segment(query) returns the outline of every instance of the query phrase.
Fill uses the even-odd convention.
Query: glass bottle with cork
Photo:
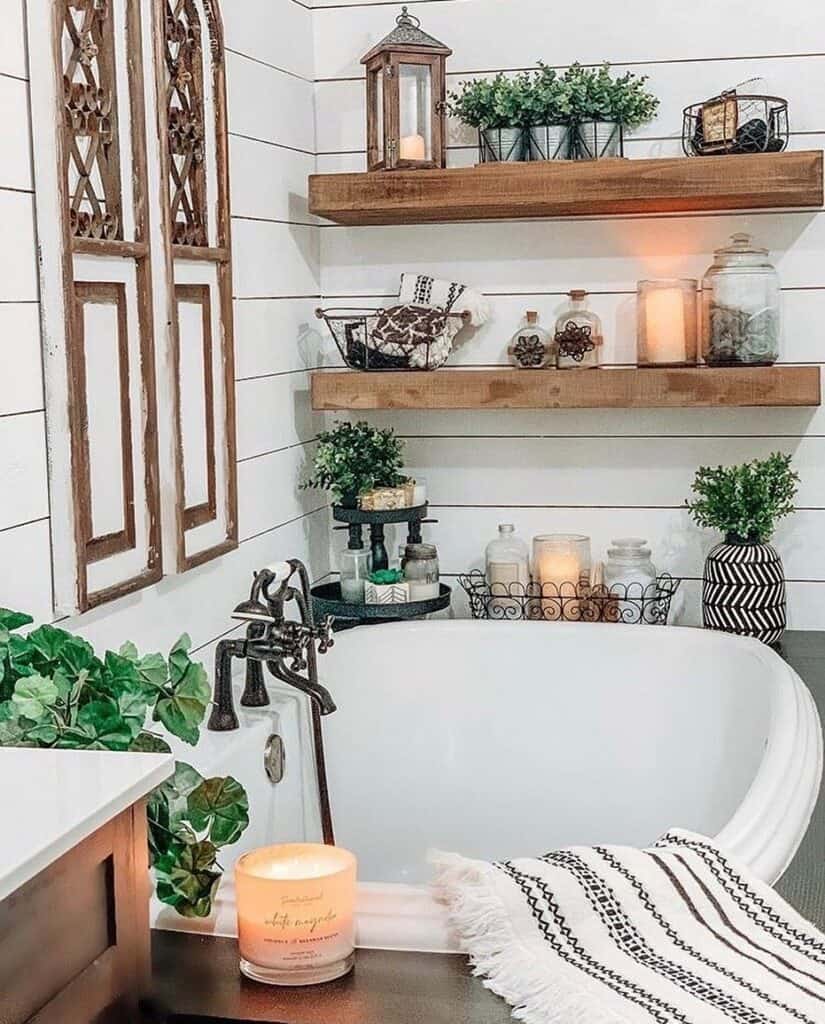
[[[588,293],[582,289],[573,289],[568,294],[570,302],[557,319],[555,331],[557,369],[595,368],[600,365],[603,340],[602,326],[600,318],[587,308],[586,300]]]

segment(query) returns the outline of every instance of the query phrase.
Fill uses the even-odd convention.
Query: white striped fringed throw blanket
[[[825,938],[770,889],[705,837],[674,829],[646,851],[621,847],[569,848],[540,857],[491,864],[448,854],[435,854],[437,892],[448,902],[452,923],[485,985],[513,1005],[515,1018],[535,1024],[825,1024]]]

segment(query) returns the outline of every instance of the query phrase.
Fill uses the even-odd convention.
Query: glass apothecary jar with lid
[[[594,368],[599,366],[601,359],[601,349],[603,342],[601,319],[587,308],[587,292],[577,288],[568,293],[570,301],[556,321],[555,340],[557,355],[557,365],[558,369]]]
[[[781,324],[779,275],[769,259],[768,250],[754,246],[751,235],[733,234],[728,245],[716,251],[713,265],[709,268],[702,281],[702,316],[703,358],[711,366],[737,365],[770,365],[778,359]]]

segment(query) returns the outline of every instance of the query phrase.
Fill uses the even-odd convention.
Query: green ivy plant
[[[777,521],[794,511],[794,499],[798,489],[799,475],[791,469],[791,456],[776,452],[764,460],[756,460],[736,466],[699,467],[692,488],[697,500],[685,502],[697,525],[721,530],[731,543],[766,543],[772,538]]]
[[[392,429],[378,429],[365,422],[336,421],[332,430],[320,433],[314,456],[312,475],[300,484],[302,488],[314,487],[330,490],[336,501],[351,500],[375,487],[396,487],[406,479],[401,473],[403,462],[403,441],[396,437]]]
[[[562,78],[570,111],[569,117],[574,124],[595,121],[620,122],[624,128],[631,130],[652,119],[659,107],[659,100],[646,89],[647,76],[636,76],[632,71],[615,78],[611,75],[610,65],[606,63],[597,68],[585,67],[577,63],[569,67]]]
[[[170,747],[161,734],[147,727],[147,719],[192,746],[198,742],[200,726],[210,701],[210,689],[204,666],[189,659],[190,637],[183,635],[165,658],[159,654],[140,655],[134,645],[126,642],[117,653],[108,650],[100,659],[86,640],[63,630],[45,624],[24,635],[15,631],[34,622],[28,614],[0,608],[0,746],[13,746],[143,752],[170,752]],[[232,778],[203,779],[191,766],[178,761],[174,777],[154,791],[148,802],[150,864],[155,872],[158,897],[184,916],[207,917],[222,871],[216,859],[220,848],[236,841],[248,824],[248,801],[242,786]]]

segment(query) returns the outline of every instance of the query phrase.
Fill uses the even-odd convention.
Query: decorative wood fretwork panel
[[[175,408],[174,467],[175,505],[164,518],[169,565],[173,556],[179,572],[209,560],[237,545],[237,500],[229,196],[226,121],[226,98],[222,30],[217,4],[211,0],[155,0],[160,138],[166,142],[161,157],[162,177],[168,184],[168,203],[164,215],[171,294],[170,298],[171,350],[169,391]]]
[[[37,208],[41,269],[55,607],[60,612],[82,611],[160,580],[162,573],[154,341],[143,64],[144,47],[140,0],[34,0],[28,7]]]
[[[118,239],[123,237],[116,72],[115,67],[116,54],[112,4],[107,0],[64,0],[61,42],[63,61],[62,78],[65,139],[64,162],[71,235],[84,238]]]

